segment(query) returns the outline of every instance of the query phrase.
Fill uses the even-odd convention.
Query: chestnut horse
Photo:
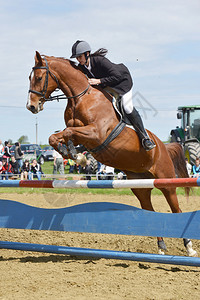
[[[103,143],[113,130],[119,123],[119,116],[115,111],[112,104],[112,97],[105,91],[89,85],[87,78],[72,61],[62,58],[42,56],[36,51],[35,64],[30,76],[30,87],[27,105],[27,109],[35,114],[42,110],[45,102],[53,100],[50,94],[58,88],[62,91],[68,100],[64,115],[66,125],[66,129],[50,136],[49,143],[60,153],[66,158],[76,158],[74,151],[74,145],[84,145],[97,161],[121,170],[125,172],[128,179],[141,178],[165,178],[184,177],[188,177],[183,154],[181,146],[176,143],[166,145],[162,143],[156,135],[148,131],[149,136],[155,142],[156,147],[148,152],[144,150],[135,131],[131,128],[127,126],[122,129],[115,138],[105,145]],[[136,196],[140,202],[142,208],[150,211],[154,211],[151,201],[151,189],[139,189],[135,188],[131,190]],[[161,189],[173,213],[181,213],[176,193],[176,188],[170,188],[166,187]],[[184,239],[184,244],[190,256],[196,255],[196,251],[192,249],[190,240]],[[161,254],[166,248],[165,243],[161,237],[158,237],[158,246]],[[98,148],[102,143],[103,147]]]

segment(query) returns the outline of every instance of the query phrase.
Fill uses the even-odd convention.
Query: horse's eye
[[[42,80],[42,77],[36,77],[36,81],[38,82]]]

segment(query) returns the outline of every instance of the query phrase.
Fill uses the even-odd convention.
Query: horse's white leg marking
[[[192,243],[193,242],[189,241],[186,246],[186,248],[188,256],[193,257],[197,257],[197,253],[192,247]]]

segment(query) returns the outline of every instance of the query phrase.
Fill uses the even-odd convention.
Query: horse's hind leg
[[[176,188],[163,188],[161,190],[165,197],[173,213],[180,213],[182,212],[179,206],[178,200],[176,192]],[[197,256],[197,252],[192,248],[192,244],[191,240],[187,239],[183,239],[184,245],[187,251],[188,256],[193,256],[191,257]]]
[[[192,241],[189,239],[183,239],[184,245],[187,251],[188,256],[193,257],[197,257],[197,251],[195,251],[192,247]]]
[[[146,210],[153,211],[154,211],[154,209],[152,205],[151,198],[151,190],[153,189],[131,189],[140,202],[141,208]],[[162,237],[157,237],[158,243],[158,253],[161,254],[165,254],[164,250],[165,251],[167,250],[166,246]]]
[[[180,213],[182,212],[179,206],[178,200],[176,192],[176,188],[164,188],[160,189],[164,195],[170,207],[172,212],[175,213]]]

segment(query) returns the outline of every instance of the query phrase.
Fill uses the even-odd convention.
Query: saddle
[[[124,122],[127,125],[131,126],[133,128],[131,123],[127,117],[123,107],[121,99],[123,98],[116,92],[116,91],[109,87],[107,87],[104,89],[111,97],[112,95],[112,103],[115,110],[120,118],[120,121]]]
[[[130,126],[133,127],[130,121],[127,117],[123,107],[122,104],[121,97],[117,97],[119,98],[117,99],[113,97],[112,103],[115,110],[120,117],[120,121],[121,119],[125,124]]]
[[[115,110],[119,116],[119,122],[102,144],[98,146],[95,148],[89,150],[89,152],[95,153],[100,151],[102,150],[112,141],[121,133],[126,126],[130,127],[130,128],[134,129],[128,118],[127,118],[123,108],[122,105],[121,99],[120,99],[119,95],[115,95],[114,97],[113,93],[106,91],[107,92],[112,95],[112,103]],[[116,91],[115,94],[117,94]]]

